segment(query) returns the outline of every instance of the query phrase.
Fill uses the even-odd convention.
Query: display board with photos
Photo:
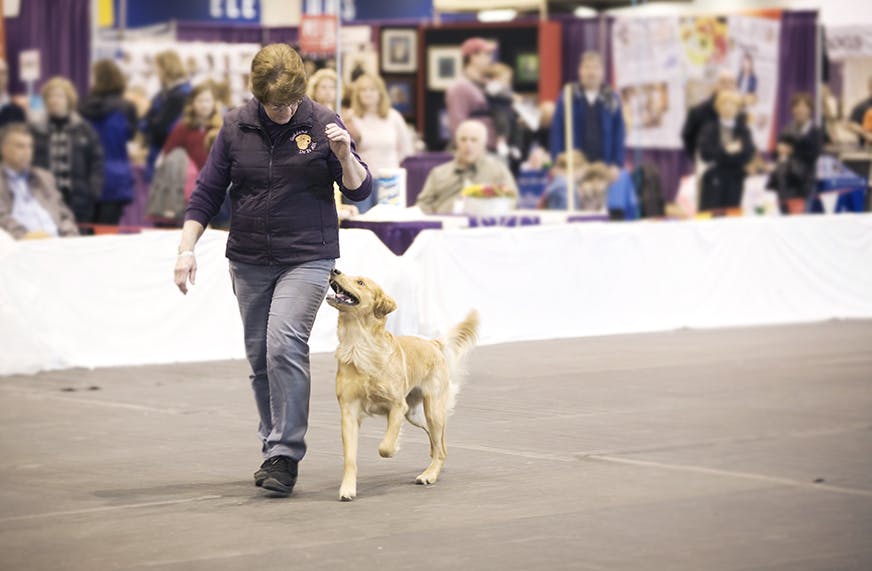
[[[615,85],[621,97],[627,122],[627,145],[632,146],[679,149],[682,145],[680,133],[688,109],[713,94],[719,71],[726,68],[736,74],[755,144],[760,149],[768,149],[773,137],[778,86],[781,21],[775,12],[771,15],[747,15],[638,18],[618,18],[614,24],[612,38]]]
[[[232,43],[182,42],[171,40],[154,41],[146,39],[133,40],[106,44],[97,47],[97,53],[102,57],[111,57],[117,61],[127,79],[128,89],[139,91],[149,97],[159,92],[161,86],[158,78],[154,61],[157,54],[171,49],[177,52],[186,68],[192,85],[208,80],[225,85],[228,91],[231,106],[238,106],[251,98],[249,81],[250,77],[251,61],[262,46],[254,43]]]

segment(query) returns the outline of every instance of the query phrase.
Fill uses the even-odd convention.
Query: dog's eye
[[[357,282],[356,283],[361,286],[363,286],[365,285],[363,280],[357,280]]]

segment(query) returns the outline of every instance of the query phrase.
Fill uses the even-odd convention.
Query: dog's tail
[[[476,310],[472,310],[463,321],[458,324],[442,339],[443,351],[449,367],[450,381],[450,399],[449,410],[453,409],[456,397],[459,392],[462,382],[467,374],[464,368],[464,358],[475,345],[478,337],[479,325],[479,315]]]

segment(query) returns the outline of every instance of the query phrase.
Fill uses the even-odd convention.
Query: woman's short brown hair
[[[364,115],[364,111],[363,106],[360,100],[360,93],[363,87],[362,83],[366,81],[370,81],[379,93],[379,100],[377,108],[377,114],[382,118],[387,117],[388,113],[391,108],[391,101],[384,82],[379,76],[364,72],[354,82],[352,87],[351,104],[351,108],[356,116],[361,117]]]
[[[78,104],[78,95],[76,90],[72,83],[64,77],[56,76],[49,79],[42,87],[41,94],[44,102],[50,90],[61,89],[66,97],[69,111],[74,111]]]
[[[119,95],[123,94],[126,88],[126,80],[120,68],[115,61],[108,59],[102,59],[95,62],[92,67],[93,83],[91,87],[90,93],[96,95]]]
[[[263,104],[278,105],[290,105],[300,100],[305,95],[307,82],[305,69],[299,54],[287,44],[271,44],[262,48],[254,57],[251,67],[251,91],[253,96]]]

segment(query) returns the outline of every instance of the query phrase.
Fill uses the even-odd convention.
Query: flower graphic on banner
[[[727,24],[725,18],[713,17],[700,17],[696,18],[683,18],[681,22],[681,38],[688,59],[695,65],[701,66],[709,64],[723,64],[726,60],[729,48]]]

